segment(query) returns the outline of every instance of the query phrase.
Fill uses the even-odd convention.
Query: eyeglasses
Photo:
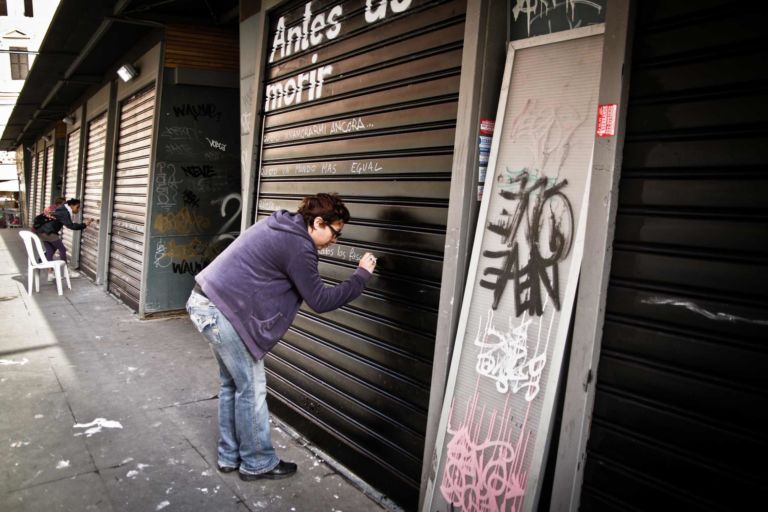
[[[326,223],[327,228],[328,227],[332,234],[335,239],[340,239],[342,235],[342,231],[340,230],[336,230],[330,223]]]

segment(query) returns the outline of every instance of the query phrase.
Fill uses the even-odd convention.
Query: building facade
[[[33,2],[29,0],[4,1],[0,7],[0,52],[4,56],[3,64],[0,68],[0,130],[4,131],[30,67],[33,63],[53,15],[60,0],[49,0]],[[15,152],[3,151],[0,154],[0,199],[4,210],[3,223],[13,226],[20,216],[19,199],[19,177],[17,173]]]

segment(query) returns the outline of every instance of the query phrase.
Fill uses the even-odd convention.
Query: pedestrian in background
[[[366,252],[353,274],[345,281],[333,287],[324,285],[318,270],[318,251],[336,242],[351,215],[338,194],[322,194],[304,198],[295,214],[282,209],[247,229],[204,270],[196,276],[196,284],[187,303],[190,318],[211,345],[220,369],[218,466],[221,472],[239,471],[240,479],[247,480],[285,478],[297,472],[296,464],[279,460],[272,443],[266,397],[266,378],[263,359],[287,331],[303,301],[320,314],[340,307],[360,296],[376,265],[376,257]]]

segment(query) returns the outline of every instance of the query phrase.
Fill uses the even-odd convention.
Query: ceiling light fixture
[[[131,80],[137,76],[138,72],[132,65],[128,64],[123,64],[117,71],[118,75],[123,82],[127,82]]]

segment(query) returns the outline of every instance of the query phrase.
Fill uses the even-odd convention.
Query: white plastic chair
[[[39,271],[43,269],[54,269],[58,293],[59,295],[63,294],[61,279],[63,268],[63,274],[66,279],[68,289],[71,289],[70,277],[65,261],[61,260],[47,261],[41,241],[37,235],[29,231],[21,231],[20,234],[25,244],[28,258],[28,292],[31,297],[32,293],[33,277],[34,277],[35,290],[39,293],[40,277]]]

